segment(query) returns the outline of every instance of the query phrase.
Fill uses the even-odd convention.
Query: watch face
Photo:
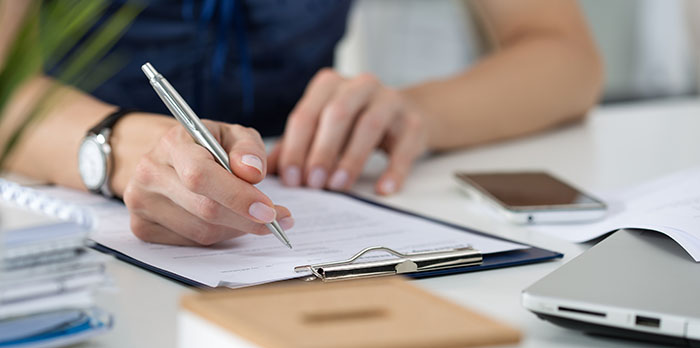
[[[101,145],[92,138],[88,136],[82,143],[79,150],[79,156],[78,160],[79,164],[79,171],[83,181],[88,189],[93,190],[100,188],[104,182],[106,176],[107,166],[106,158],[101,149]]]

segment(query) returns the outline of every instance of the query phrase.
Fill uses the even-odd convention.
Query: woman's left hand
[[[427,139],[426,122],[422,114],[399,92],[382,85],[373,75],[365,74],[350,79],[344,78],[331,69],[323,69],[316,74],[307,87],[303,96],[288,118],[283,136],[268,157],[269,172],[278,172],[286,186],[305,185],[314,188],[326,188],[338,191],[348,190],[357,179],[375,148],[383,149],[388,155],[388,166],[375,184],[375,191],[380,194],[390,194],[399,190],[414,161],[425,151]]]

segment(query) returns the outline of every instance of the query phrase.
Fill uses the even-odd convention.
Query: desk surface
[[[589,336],[560,328],[538,319],[520,306],[520,294],[523,289],[587,249],[592,245],[569,243],[511,225],[488,214],[482,214],[470,207],[451,178],[454,170],[545,169],[587,190],[606,190],[635,184],[700,163],[700,100],[677,100],[604,107],[595,110],[585,122],[517,140],[427,158],[417,165],[401,193],[385,199],[372,197],[385,203],[474,228],[507,238],[564,253],[564,260],[518,267],[419,280],[414,283],[446,298],[509,323],[524,332],[522,347],[573,347],[646,345]],[[176,316],[179,296],[195,290],[112,258],[107,263],[109,272],[115,283],[114,291],[101,294],[98,299],[101,305],[115,314],[116,322],[114,331],[79,347],[176,347]],[[372,179],[382,164],[380,159],[374,159],[357,188],[358,194],[372,196]]]

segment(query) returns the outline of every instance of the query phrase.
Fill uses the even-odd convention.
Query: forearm
[[[568,121],[581,118],[596,101],[599,93],[602,79],[602,69],[595,50],[592,46],[557,35],[538,35],[529,38],[525,37],[485,58],[470,70],[450,79],[425,83],[407,89],[403,92],[421,108],[426,116],[429,129],[428,144],[431,149],[442,150],[473,145],[526,134]]]
[[[59,86],[55,100],[49,103],[43,118],[22,137],[9,161],[8,168],[12,171],[53,183],[76,188],[84,188],[78,173],[77,153],[80,144],[88,130],[117,108],[71,87]],[[114,128],[111,140],[114,163],[111,181],[113,191],[120,196],[139,158],[154,146],[160,134],[172,125],[173,119],[151,114],[131,114],[120,120]],[[21,118],[26,116],[28,110],[37,103],[48,87],[57,82],[45,77],[38,77],[25,84],[14,97],[6,110],[0,130],[0,143],[4,143],[15,129]]]

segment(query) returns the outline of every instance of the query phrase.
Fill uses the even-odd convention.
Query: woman
[[[63,85],[64,94],[37,129],[23,139],[9,167],[14,171],[66,186],[82,187],[76,154],[86,131],[119,108],[131,107],[141,110],[124,114],[110,130],[113,167],[103,191],[122,197],[131,213],[131,229],[136,236],[148,242],[188,245],[209,245],[247,233],[268,233],[263,224],[276,218],[286,230],[295,223],[288,209],[276,205],[254,186],[269,173],[278,173],[285,185],[344,191],[352,186],[371,152],[378,147],[388,153],[388,166],[375,185],[378,194],[391,194],[399,190],[415,159],[426,150],[447,150],[522,135],[578,119],[596,102],[602,81],[601,63],[575,0],[482,0],[474,2],[496,48],[468,70],[447,78],[398,89],[388,88],[370,74],[344,78],[331,69],[334,46],[343,34],[349,3],[345,1],[185,1],[179,6],[167,6],[167,1],[152,1],[115,48],[128,51],[131,63],[90,95]],[[137,67],[147,60],[153,63],[192,105],[201,117],[215,119],[206,123],[228,152],[234,175],[230,175],[169,116]],[[42,89],[57,82],[40,75],[25,86],[7,111],[11,123]],[[281,140],[268,156],[258,132],[264,135],[282,134]],[[21,10],[19,2],[5,1],[4,17]]]

